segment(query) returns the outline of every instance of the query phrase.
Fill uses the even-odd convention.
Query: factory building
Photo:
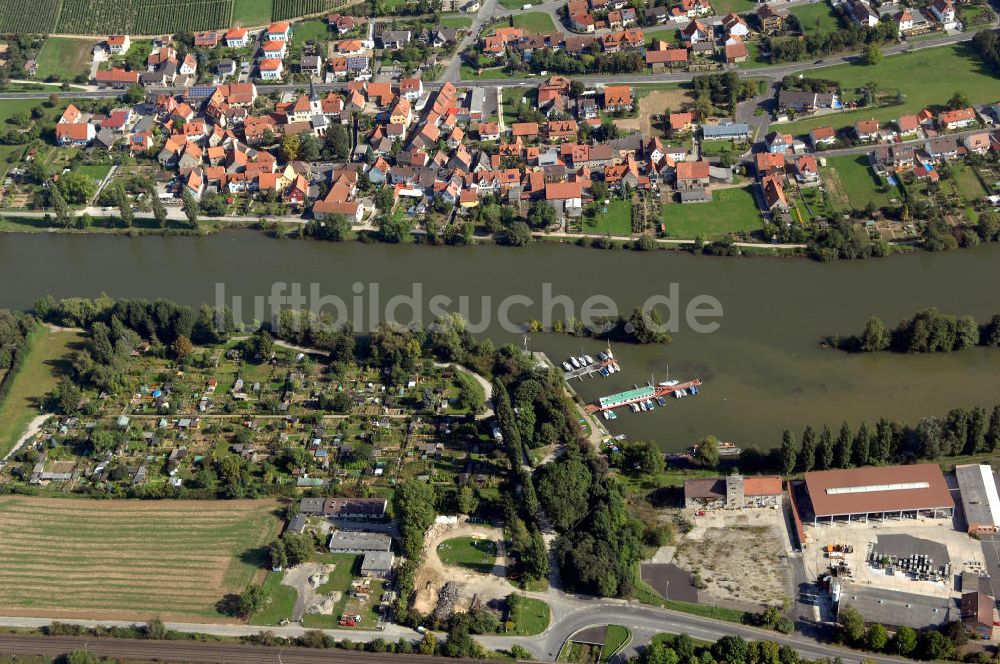
[[[805,474],[805,486],[811,512],[806,510],[802,520],[812,519],[814,525],[820,521],[857,520],[928,517],[935,518],[951,517],[954,510],[954,500],[938,464],[922,464],[809,472]]]

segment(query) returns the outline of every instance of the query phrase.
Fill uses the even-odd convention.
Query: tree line
[[[844,421],[835,435],[829,426],[824,426],[818,431],[811,426],[806,426],[799,443],[795,434],[789,430],[784,430],[776,464],[786,476],[798,472],[902,463],[920,460],[932,460],[942,456],[970,455],[995,452],[1000,446],[1000,404],[989,413],[981,405],[970,409],[960,407],[950,410],[945,417],[924,417],[914,426],[908,426],[882,417],[873,425],[863,421],[854,432]]]
[[[940,626],[924,628],[918,631],[908,626],[899,626],[892,636],[884,625],[877,623],[868,624],[859,611],[850,604],[839,608],[837,640],[850,647],[920,660],[941,661],[955,659],[959,649],[969,641],[969,631],[961,621],[950,621]],[[987,663],[994,661],[986,652],[980,652],[968,657],[964,661]]]
[[[927,308],[900,323],[891,331],[879,317],[870,317],[862,333],[844,338],[832,337],[826,341],[834,347],[851,352],[873,352],[890,351],[900,353],[925,353],[958,351],[978,346],[1000,349],[1000,314],[994,315],[987,324],[979,325],[972,316],[958,316],[942,313],[935,308]]]

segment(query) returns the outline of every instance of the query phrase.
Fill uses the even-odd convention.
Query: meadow
[[[760,215],[757,209],[754,194],[749,187],[716,190],[712,192],[712,201],[705,203],[679,204],[665,205],[663,209],[664,221],[668,237],[691,238],[700,235],[708,239],[715,239],[733,232],[759,230],[761,226]]]
[[[254,580],[266,555],[265,546],[278,534],[280,523],[273,513],[278,505],[272,501],[163,501],[48,499],[8,496],[0,500],[0,612],[9,615],[147,620],[157,616],[169,620],[220,621],[224,619],[215,606],[227,594],[239,594]]]

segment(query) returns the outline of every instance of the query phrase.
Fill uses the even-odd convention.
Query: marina
[[[592,377],[596,374],[603,377],[607,377],[622,370],[609,347],[606,351],[600,352],[597,359],[589,355],[572,356],[561,363],[565,380],[569,381],[575,378],[581,380],[586,377]]]
[[[641,412],[653,410],[656,403],[662,407],[666,405],[666,397],[682,398],[699,394],[702,381],[696,378],[685,382],[668,381],[655,386],[649,385],[628,390],[599,398],[595,404],[588,404],[585,408],[589,413],[601,412],[605,413],[605,419],[616,419],[613,409],[625,406],[630,407],[633,412]]]

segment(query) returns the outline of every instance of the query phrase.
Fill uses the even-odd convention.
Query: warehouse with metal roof
[[[822,471],[805,473],[805,483],[814,525],[821,519],[832,521],[838,519],[866,521],[870,518],[950,517],[954,509],[954,500],[939,466],[929,463],[923,464]]]
[[[838,614],[846,606],[852,606],[858,610],[867,622],[880,623],[890,628],[905,626],[920,629],[929,626],[938,626],[961,617],[961,612],[958,599],[897,591],[853,583],[842,583],[839,593]]]
[[[968,464],[955,467],[955,472],[961,495],[961,500],[969,534],[997,532],[1000,525],[1000,496],[997,489],[994,472],[988,464]]]

